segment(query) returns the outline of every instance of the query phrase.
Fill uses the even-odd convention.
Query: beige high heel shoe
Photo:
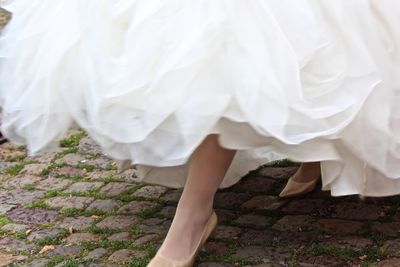
[[[317,179],[307,182],[295,182],[292,176],[288,181],[284,189],[283,189],[279,195],[279,197],[284,198],[286,198],[298,196],[306,194],[315,190],[317,183],[320,179],[320,177]]]
[[[187,260],[183,261],[172,261],[170,260],[165,258],[157,253],[147,266],[148,267],[192,267],[195,261],[197,255],[199,251],[204,244],[207,240],[215,228],[217,224],[217,216],[215,212],[216,211],[213,211],[206,225],[200,240],[194,252],[193,253]]]

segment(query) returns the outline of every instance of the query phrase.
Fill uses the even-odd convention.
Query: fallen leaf
[[[43,254],[55,249],[54,245],[47,245],[43,247],[39,253],[39,254]]]

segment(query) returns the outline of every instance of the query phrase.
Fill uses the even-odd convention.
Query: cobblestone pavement
[[[25,148],[6,144],[0,147],[0,266],[145,266],[160,245],[171,221],[181,191],[135,183],[135,170],[131,169],[122,174],[116,172],[115,162],[102,154],[100,149],[82,131],[72,133],[61,141],[62,151],[50,152],[34,157],[27,157]],[[318,191],[304,197],[281,201],[277,195],[296,168],[290,162],[279,162],[253,172],[232,188],[218,192],[215,205],[220,223],[213,236],[201,252],[198,267],[258,266],[400,266],[400,197],[361,200],[357,197],[332,198],[328,193]]]
[[[99,148],[83,132],[75,132],[61,142],[62,151],[50,152],[34,157],[26,157],[26,149],[8,144],[0,146],[0,266],[71,266],[144,266],[156,251],[168,229],[180,192],[157,186],[148,186],[134,182],[134,169],[118,175],[114,162],[102,154]],[[356,197],[331,198],[329,194],[318,191],[304,197],[288,200],[281,200],[276,196],[296,167],[284,162],[256,170],[231,189],[221,191],[217,194],[215,206],[221,223],[201,254],[197,266],[206,267],[254,266],[400,266],[400,197],[362,200]],[[0,9],[0,28],[7,18]]]

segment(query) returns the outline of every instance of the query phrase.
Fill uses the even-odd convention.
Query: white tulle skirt
[[[372,195],[387,195],[400,193],[400,157],[396,132],[400,124],[397,120],[396,102],[399,95],[395,68],[398,58],[398,35],[395,28],[399,21],[399,3],[395,1],[331,0],[120,0],[6,0],[3,5],[14,15],[0,37],[0,101],[4,114],[2,130],[10,140],[28,145],[30,152],[35,153],[56,142],[75,121],[83,128],[113,157],[142,165],[143,181],[176,187],[183,186],[188,158],[208,134],[219,134],[222,146],[239,150],[222,186],[231,186],[244,174],[269,160],[285,157],[301,161],[323,161],[323,186],[335,195],[355,194]]]

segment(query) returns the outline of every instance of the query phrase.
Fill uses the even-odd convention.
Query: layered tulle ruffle
[[[394,22],[383,21],[369,1],[257,0],[201,0],[195,1],[173,0],[135,0],[119,1],[97,0],[46,0],[8,1],[5,6],[15,14],[0,39],[0,104],[4,110],[3,132],[14,141],[27,144],[33,154],[61,137],[75,120],[112,156],[118,159],[128,159],[138,164],[172,168],[175,176],[181,176],[180,180],[168,178],[168,171],[164,170],[160,174],[147,176],[147,181],[176,186],[183,185],[184,171],[176,175],[176,166],[185,164],[194,150],[206,136],[212,133],[220,134],[221,145],[241,150],[223,185],[234,184],[243,172],[279,155],[305,161],[326,160],[324,185],[336,194],[370,192],[363,187],[347,190],[347,180],[364,178],[347,169],[344,159],[348,156],[391,178],[397,178],[400,174],[382,155],[390,152],[381,143],[395,145],[393,111],[394,103],[378,106],[384,100],[393,100],[392,53],[396,43],[388,26]],[[400,157],[392,153],[394,162]],[[371,134],[375,130],[373,138],[367,139]]]

